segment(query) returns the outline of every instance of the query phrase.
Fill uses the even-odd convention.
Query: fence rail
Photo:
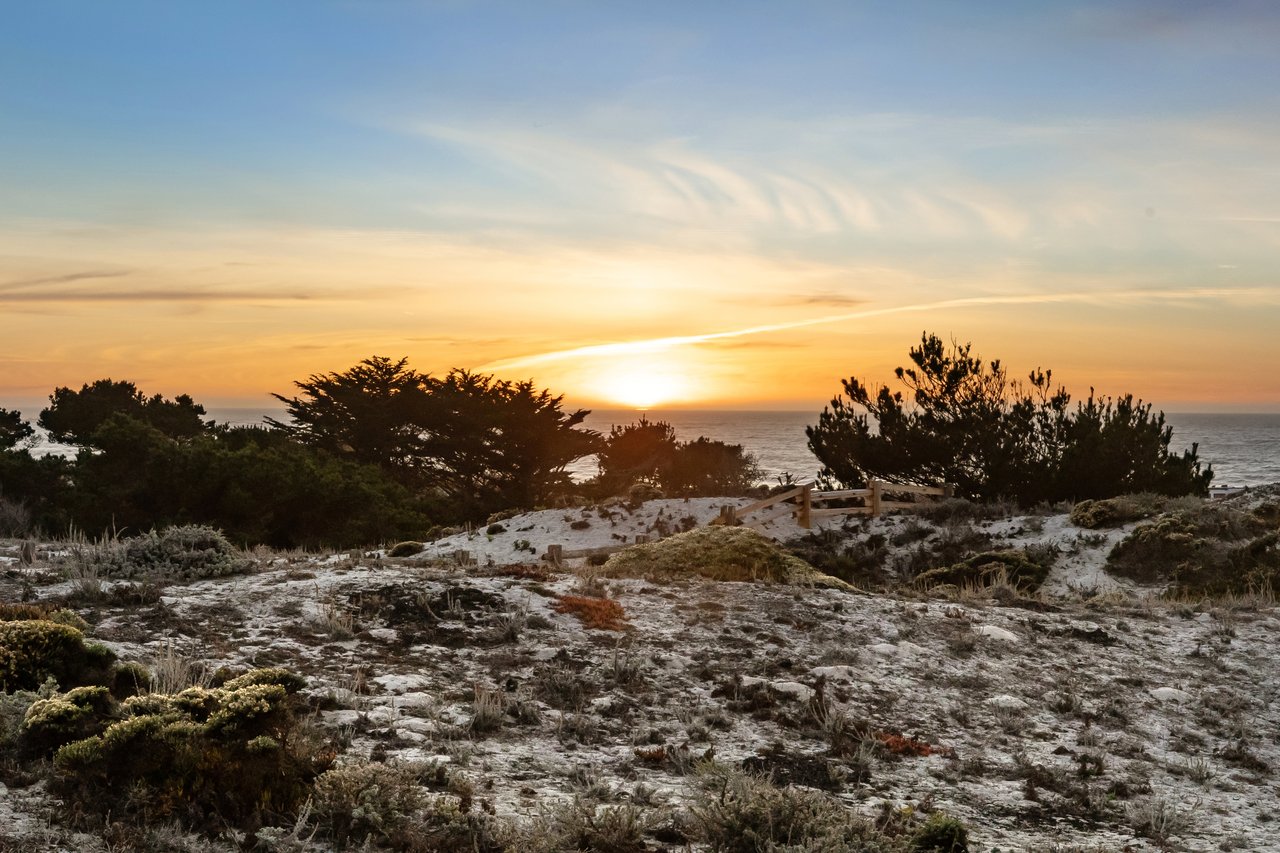
[[[814,482],[806,482],[780,494],[741,507],[723,506],[719,517],[713,523],[756,527],[791,514],[800,526],[807,529],[811,528],[814,520],[854,515],[867,515],[877,517],[887,510],[913,508],[919,506],[921,501],[886,500],[885,495],[914,495],[920,498],[943,498],[953,496],[953,486],[934,487],[904,484],[896,484],[873,480],[868,484],[868,488],[827,491],[816,491]],[[836,507],[821,507],[816,505],[861,498],[863,505]]]

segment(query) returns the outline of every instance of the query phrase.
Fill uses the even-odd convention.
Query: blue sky
[[[1125,382],[1171,403],[1280,404],[1280,386],[1267,369],[1236,376],[1249,349],[1274,357],[1280,236],[1280,159],[1275,142],[1280,103],[1280,8],[1268,3],[872,3],[67,2],[44,0],[7,9],[0,48],[0,292],[14,351],[3,354],[0,394],[19,398],[110,371],[231,400],[252,400],[307,372],[341,368],[372,351],[409,354],[424,367],[484,366],[601,344],[807,321],[857,305],[901,308],[951,299],[1094,293],[1094,303],[954,310],[816,327],[800,347],[760,334],[752,346],[690,345],[704,399],[801,402],[825,397],[838,376],[887,370],[925,327],[964,338],[1009,361],[1050,362],[1075,379]],[[565,362],[544,380],[585,396],[608,381],[610,365]],[[1190,335],[1228,354],[1211,365],[1174,369]],[[1116,357],[1135,339],[1145,343],[1134,368],[1118,374]],[[39,347],[56,330],[73,331],[77,341]],[[759,378],[763,358],[791,366]],[[813,374],[785,381],[803,361]],[[1085,338],[1100,354],[1079,356]]]

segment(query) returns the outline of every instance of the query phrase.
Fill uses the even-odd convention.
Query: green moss
[[[820,572],[798,558],[788,554],[770,540],[750,528],[713,526],[674,535],[657,542],[637,545],[611,556],[602,568],[602,574],[611,577],[638,577],[658,581],[699,576],[721,581],[803,584],[847,588],[844,582]]]

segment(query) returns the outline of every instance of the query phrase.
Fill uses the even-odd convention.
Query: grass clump
[[[638,577],[658,582],[698,576],[721,581],[780,583],[846,587],[842,581],[824,574],[798,558],[788,554],[770,540],[752,529],[744,527],[711,526],[674,535],[658,542],[636,545],[612,555],[602,568],[601,574],[610,577]]]
[[[947,567],[931,569],[917,576],[916,582],[925,588],[943,585],[953,585],[959,587],[982,587],[1001,582],[1023,591],[1034,591],[1045,581],[1051,568],[1052,560],[1042,557],[1035,559],[1024,549],[1007,550],[983,552]]]

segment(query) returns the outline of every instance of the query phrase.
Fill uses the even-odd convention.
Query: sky
[[[344,370],[370,355],[405,356],[424,373],[460,367],[538,382],[578,405],[819,409],[849,376],[885,383],[924,331],[963,342],[1019,374],[1043,366],[1074,392],[1134,393],[1167,410],[1280,411],[1280,5],[1269,2],[622,2],[485,2],[405,0],[44,0],[6,6],[0,41],[0,405],[35,407],[54,389],[105,377],[134,380],[146,393],[191,394],[208,405],[262,406],[307,375]]]

